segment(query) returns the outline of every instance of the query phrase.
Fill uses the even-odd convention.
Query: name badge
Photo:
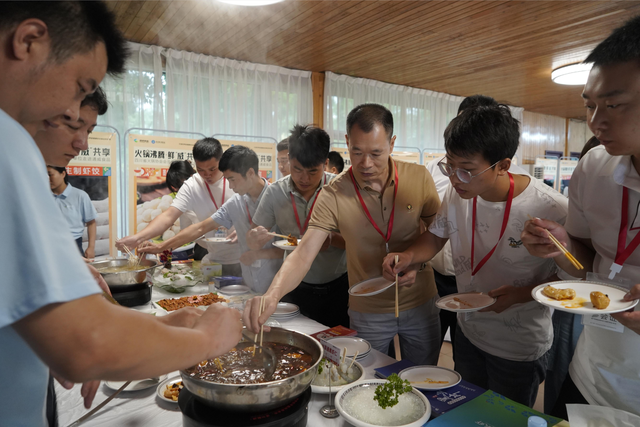
[[[255,268],[259,268],[261,265],[261,261],[260,259],[255,261],[251,264],[251,267]]]
[[[624,332],[624,326],[611,316],[608,314],[596,314],[592,315],[583,315],[581,324],[597,327],[608,330],[620,333]]]

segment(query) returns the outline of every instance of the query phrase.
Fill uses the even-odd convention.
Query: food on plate
[[[465,305],[469,307],[473,308],[473,305],[457,297],[454,297],[453,300],[460,303],[460,304]]]
[[[432,384],[449,384],[450,382],[445,380],[443,381],[435,380],[430,378],[426,378],[423,382],[423,383]]]
[[[184,387],[182,381],[180,381],[175,383],[166,385],[166,387],[163,393],[164,397],[168,399],[170,399],[174,401],[178,401],[179,394],[180,392],[183,388]]]
[[[214,293],[210,293],[206,295],[199,295],[177,298],[160,300],[156,302],[158,305],[168,311],[174,311],[186,307],[208,306],[215,303],[226,302],[227,300]]]
[[[291,246],[297,246],[298,244],[298,239],[290,234],[289,234],[287,238],[287,243],[284,245]]]
[[[160,270],[156,270],[153,280],[154,285],[170,292],[178,293],[183,292],[187,287],[191,287],[203,282],[203,276],[201,270],[190,263],[172,263],[171,268],[167,268],[165,263],[165,267]]]
[[[194,378],[200,379],[217,383],[230,384],[253,384],[266,382],[262,357],[257,353],[253,355],[254,347],[251,343],[241,342],[227,353],[214,359],[208,360],[186,370],[187,374]],[[313,358],[310,354],[298,347],[281,343],[265,342],[263,346],[272,349],[276,357],[276,368],[271,380],[276,381],[291,377],[307,370],[313,365]]]
[[[388,378],[389,381],[376,387],[358,387],[348,391],[342,403],[343,409],[350,415],[359,420],[370,424],[384,426],[400,426],[412,423],[421,418],[424,414],[425,406],[421,398],[415,394],[411,392],[412,388],[407,380],[401,380],[395,373]]]
[[[339,386],[348,384],[354,381],[360,377],[361,373],[357,367],[353,364],[351,360],[346,360],[338,366],[333,363],[326,360],[327,359],[322,359],[318,367],[318,374],[315,378],[312,384],[318,386]]]
[[[549,285],[543,288],[542,293],[546,296],[559,301],[564,300],[569,300],[575,298],[576,294],[575,290],[569,288],[563,289],[558,289]]]
[[[590,293],[590,298],[592,303],[595,308],[600,309],[605,309],[609,306],[610,302],[608,295],[598,291],[595,291]]]

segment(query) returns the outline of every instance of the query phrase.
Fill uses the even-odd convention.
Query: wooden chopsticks
[[[549,230],[545,229],[548,236],[554,244],[566,257],[572,264],[576,269],[581,270],[585,268],[581,264],[553,235]],[[529,219],[533,221],[535,219],[530,215],[528,215]]]
[[[280,234],[268,232],[267,235],[275,237],[281,237],[279,238],[289,239],[289,236],[287,236]]]
[[[260,299],[259,313],[259,317],[261,315],[264,309],[264,297],[263,295]],[[262,346],[263,340],[263,331],[264,325],[261,325],[260,336],[260,346],[261,348]],[[254,342],[258,340],[258,333],[255,334]],[[253,352],[253,356],[255,356],[256,347],[254,344]],[[262,351],[262,347],[260,350],[261,351]]]
[[[399,316],[398,297],[398,286],[399,274],[396,274],[395,291],[395,317],[398,318]],[[395,257],[395,264],[397,265],[399,261],[399,257],[397,254]]]

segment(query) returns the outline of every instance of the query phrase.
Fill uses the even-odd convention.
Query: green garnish
[[[400,395],[411,391],[412,389],[409,380],[402,380],[398,375],[394,373],[387,378],[387,382],[376,387],[374,400],[376,400],[381,408],[385,409],[388,407],[392,407],[398,404],[399,398]]]
[[[327,360],[324,358],[322,359],[321,360],[318,369],[318,374],[322,374],[323,370],[323,367],[326,362],[327,364]]]

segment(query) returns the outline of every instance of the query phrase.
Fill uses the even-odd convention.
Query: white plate
[[[436,366],[422,365],[424,366],[416,366],[405,369],[399,373],[399,377],[404,380],[408,380],[412,386],[421,390],[438,390],[448,388],[458,384],[462,379],[460,374],[453,370]]]
[[[369,296],[376,295],[383,292],[387,289],[393,286],[395,283],[388,280],[381,276],[380,276],[361,282],[355,285],[348,290],[349,294],[355,296]]]
[[[223,237],[214,237],[210,238],[204,238],[201,240],[207,243],[217,244],[221,244],[223,243],[225,244],[231,242],[231,239],[230,239]]]
[[[491,297],[483,293],[472,292],[468,293],[461,293],[451,294],[441,298],[436,301],[436,306],[441,309],[453,312],[474,312],[490,306],[496,302],[496,298]]]
[[[340,349],[340,354],[342,354],[342,348],[346,348],[346,357],[351,358],[355,356],[356,351],[358,352],[358,356],[356,360],[366,357],[371,350],[371,346],[369,342],[361,338],[353,337],[335,337],[327,340],[333,345]]]
[[[346,386],[360,380],[364,378],[365,374],[364,369],[361,364],[356,361],[352,365],[360,371],[360,375],[350,383],[344,385],[336,386],[331,386],[331,393],[334,393]],[[329,394],[329,386],[324,386],[314,385],[312,382],[311,387],[313,393],[322,394]]]
[[[163,375],[156,379],[148,379],[132,381],[122,392],[132,391],[136,391],[143,390],[158,386],[158,383],[166,379],[167,375]],[[127,381],[104,381],[103,384],[107,387],[115,391],[121,388]]]
[[[172,377],[165,380],[160,383],[157,388],[156,393],[160,399],[166,402],[176,404],[179,402],[166,398],[164,395],[164,391],[166,390],[166,386],[169,385],[182,381],[182,379],[180,375],[179,375]]]
[[[297,246],[288,245],[287,242],[289,241],[285,240],[279,240],[272,243],[273,245],[274,246],[280,249],[287,251],[291,251],[296,250]],[[300,243],[301,239],[298,239],[298,246]]]
[[[299,314],[300,310],[298,306],[294,304],[285,302],[278,303],[275,312],[271,315],[275,317],[278,316],[280,317],[285,316],[294,316]]]
[[[192,249],[195,247],[195,243],[193,242],[186,244],[176,249],[172,249],[172,252],[178,253]]]
[[[625,288],[603,283],[588,281],[559,281],[544,284],[536,287],[532,291],[532,295],[535,300],[542,304],[552,308],[576,314],[584,314],[588,315],[595,314],[615,313],[628,310],[636,306],[640,301],[636,300],[629,302],[623,300],[624,295],[628,292]],[[546,285],[550,285],[558,289],[563,289],[570,288],[575,290],[577,296],[572,300],[557,301],[542,294],[542,290]],[[608,295],[610,299],[610,305],[605,309],[596,309],[592,304],[590,300],[590,293],[594,291],[598,291]]]

